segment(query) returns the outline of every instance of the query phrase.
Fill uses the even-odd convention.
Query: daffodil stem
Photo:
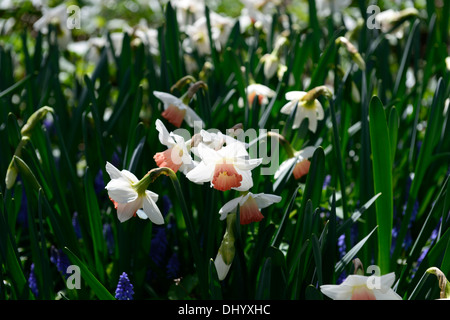
[[[159,176],[164,175],[168,176],[171,180],[177,196],[179,200],[181,207],[182,212],[186,225],[191,249],[193,253],[194,261],[198,271],[197,273],[199,278],[203,298],[207,298],[208,292],[208,274],[206,266],[207,258],[206,260],[202,259],[202,256],[195,230],[189,211],[184,198],[180,183],[174,171],[169,168],[163,167],[150,170],[147,174],[151,182],[154,182]]]

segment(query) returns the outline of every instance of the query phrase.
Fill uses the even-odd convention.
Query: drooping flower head
[[[158,195],[152,191],[146,190],[150,182],[147,174],[143,179],[139,181],[134,174],[127,170],[120,171],[110,163],[108,161],[106,165],[106,170],[110,176],[111,180],[105,187],[108,191],[108,194],[117,211],[119,221],[123,222],[131,218],[142,207],[144,212],[153,223],[158,224],[163,224],[164,220],[160,211],[155,202],[158,200]]]
[[[291,157],[284,161],[283,162],[275,173],[273,178],[277,179],[283,174],[288,171],[294,166],[293,171],[294,178],[298,180],[309,172],[310,165],[310,161],[308,159],[312,157],[316,148],[311,146],[309,146],[301,150],[293,152]]]
[[[134,288],[128,277],[128,275],[124,272],[120,275],[117,287],[115,293],[115,298],[118,300],[133,300],[134,290],[133,291]]]
[[[275,91],[264,85],[255,83],[250,85],[245,89],[250,109],[253,104],[255,98],[258,99],[258,104],[261,105],[266,104],[270,101],[268,99],[273,97],[275,95]]]
[[[193,168],[194,164],[189,151],[188,148],[190,149],[190,141],[186,142],[183,137],[173,133],[174,132],[169,133],[163,123],[158,119],[156,122],[156,128],[159,132],[159,139],[162,144],[168,147],[168,149],[162,152],[155,153],[154,159],[158,167],[167,167],[173,170],[175,173],[179,170],[186,174],[189,170]]]
[[[164,110],[161,114],[164,118],[176,127],[180,127],[184,119],[190,127],[194,127],[194,122],[203,123],[202,119],[198,116],[194,110],[188,106],[190,101],[197,91],[201,88],[206,88],[206,84],[202,81],[198,81],[192,85],[183,96],[179,98],[171,94],[163,92],[157,91],[152,92],[159,100],[163,102],[163,106]]]
[[[322,285],[320,288],[322,293],[334,300],[401,300],[402,298],[391,288],[395,280],[395,273],[391,273],[381,276],[365,276],[356,274],[354,275],[350,275],[339,285]]]
[[[239,191],[246,191],[253,186],[251,170],[261,164],[262,159],[248,159],[248,153],[243,143],[237,141],[227,145],[216,151],[206,146],[202,142],[198,146],[197,151],[201,158],[201,162],[185,176],[194,183],[199,183],[210,182],[212,187],[221,191],[226,191],[232,189]]]
[[[287,115],[291,114],[296,107],[296,112],[294,118],[293,129],[299,128],[303,120],[307,118],[309,122],[307,128],[315,134],[317,127],[317,120],[322,120],[324,117],[324,111],[322,105],[317,99],[321,94],[328,96],[331,94],[328,88],[321,86],[313,89],[307,92],[303,91],[292,91],[286,93],[285,98],[290,101],[281,108],[280,112]]]
[[[246,192],[240,196],[227,202],[219,211],[221,221],[225,219],[229,213],[236,212],[237,207],[239,206],[239,210],[240,224],[245,225],[253,222],[257,222],[261,221],[264,217],[260,210],[267,207],[272,204],[280,202],[282,198],[276,195],[262,193],[254,194],[250,192]]]

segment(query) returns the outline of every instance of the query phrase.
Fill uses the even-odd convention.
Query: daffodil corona
[[[243,143],[239,142],[235,142],[225,146],[218,150],[214,150],[201,143],[200,143],[196,150],[203,160],[185,176],[194,183],[199,183],[210,182],[212,187],[221,191],[226,191],[232,189],[239,191],[246,191],[253,186],[253,182],[251,174],[251,170],[261,164],[262,159],[248,159],[248,154]]]

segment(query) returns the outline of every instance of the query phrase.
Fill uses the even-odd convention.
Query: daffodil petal
[[[131,218],[137,211],[141,207],[142,201],[136,200],[135,201],[127,203],[118,203],[117,207],[117,211],[118,219],[120,222],[124,222]]]
[[[260,193],[258,194],[254,194],[253,197],[255,200],[257,204],[259,209],[262,209],[267,207],[274,203],[277,203],[281,201],[283,199],[280,196],[271,194]]]
[[[287,92],[285,95],[286,100],[290,100],[290,101],[294,100],[298,100],[302,98],[306,95],[306,92],[304,91],[289,91],[291,92]]]
[[[149,218],[152,222],[159,225],[164,224],[164,219],[159,209],[156,204],[153,200],[151,195],[146,190],[146,195],[143,199],[143,209],[145,213]]]
[[[226,218],[227,214],[234,211],[235,210],[242,199],[243,196],[241,196],[231,200],[224,204],[220,210],[219,211],[220,216],[220,220],[224,220]]]
[[[113,165],[109,162],[107,162],[106,165],[106,170],[109,175],[111,179],[117,179],[121,177],[122,176],[119,170]]]
[[[138,195],[136,191],[131,187],[130,183],[123,178],[118,178],[120,179],[115,179],[110,181],[105,187],[108,191],[109,197],[118,203],[128,203],[133,201],[137,199]]]

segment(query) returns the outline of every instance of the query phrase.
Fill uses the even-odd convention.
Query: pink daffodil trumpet
[[[236,141],[217,150],[212,149],[202,143],[198,144],[197,151],[201,158],[201,162],[185,176],[190,180],[195,183],[201,184],[209,181],[212,187],[221,191],[226,191],[232,189],[239,191],[246,191],[253,186],[251,170],[258,166],[262,163],[262,159],[248,159],[248,153],[243,143]]]
[[[151,181],[151,177],[148,174],[139,181],[134,174],[127,170],[120,171],[115,167],[111,163],[107,162],[106,169],[111,179],[106,186],[109,196],[115,207],[120,222],[125,222],[135,215],[139,209],[143,209],[143,211],[152,222],[156,224],[164,224],[164,219],[156,203],[158,199],[158,195],[152,191],[146,190]]]

